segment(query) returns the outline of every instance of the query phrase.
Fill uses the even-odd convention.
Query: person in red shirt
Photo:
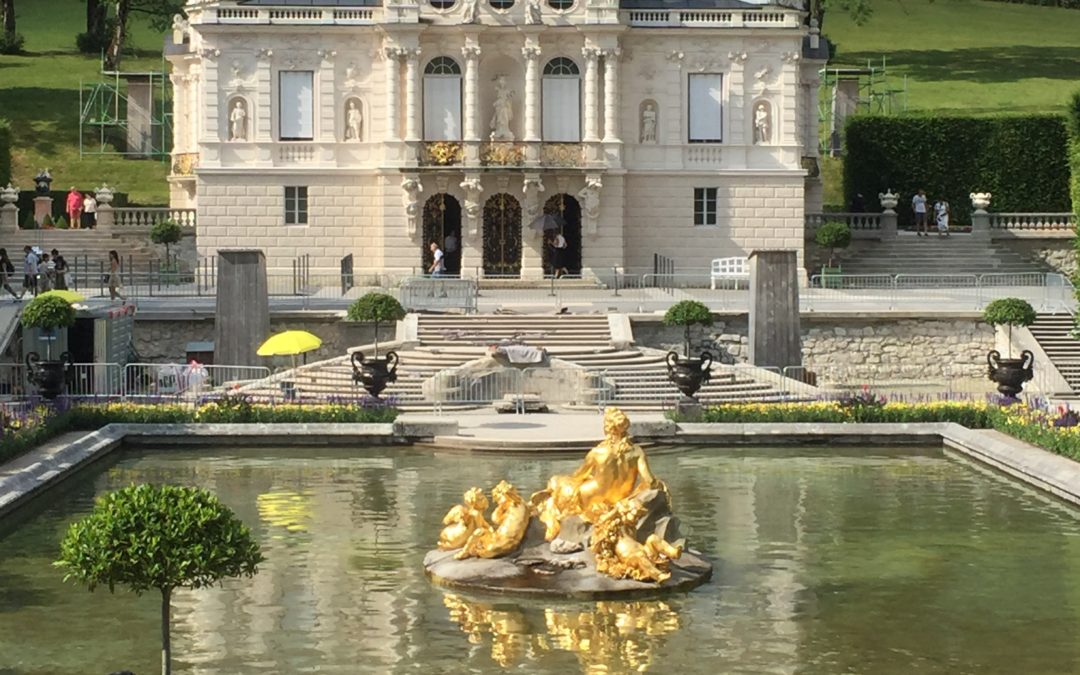
[[[79,229],[83,205],[83,195],[72,186],[66,198],[66,210],[68,217],[68,221],[70,229]]]

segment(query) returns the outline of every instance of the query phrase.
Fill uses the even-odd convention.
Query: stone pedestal
[[[51,216],[53,200],[50,196],[38,196],[34,198],[34,220],[38,227],[41,227],[46,216]]]
[[[987,211],[979,209],[972,212],[972,225],[971,236],[972,240],[990,241],[990,215]]]
[[[752,252],[749,257],[750,275],[749,362],[756,366],[781,368],[801,365],[801,351],[799,297],[799,270],[796,250],[763,250]]]
[[[16,233],[19,227],[18,222],[18,217],[19,209],[13,204],[5,204],[0,207],[0,232],[7,234],[11,234]]]
[[[270,329],[267,273],[264,253],[260,250],[219,250],[217,264],[217,301],[215,319],[215,363],[223,365],[238,365],[255,366],[264,365],[263,359],[256,354],[257,347],[270,336]]]
[[[890,209],[883,212],[880,219],[881,225],[880,233],[882,240],[896,238],[898,229],[898,217],[896,211]]]

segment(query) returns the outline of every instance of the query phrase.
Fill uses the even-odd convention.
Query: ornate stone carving
[[[642,101],[640,115],[640,132],[639,139],[641,143],[648,143],[653,144],[657,143],[658,123],[658,113],[656,101],[651,100]]]
[[[273,57],[273,50],[268,48],[262,48],[257,51],[257,56],[259,59],[268,60]]]
[[[344,132],[344,141],[359,142],[363,139],[363,109],[362,101],[355,97],[350,97],[346,103],[344,114],[345,125]]]
[[[603,187],[601,176],[597,174],[589,174],[585,180],[585,185],[577,194],[577,198],[582,207],[582,220],[585,231],[589,234],[596,234],[600,212],[600,191]]]
[[[360,89],[362,81],[358,76],[359,72],[354,61],[345,68],[345,75],[344,88],[347,90],[355,90]]]
[[[480,177],[475,174],[467,174],[465,178],[459,185],[464,194],[464,217],[469,233],[474,236],[478,234],[482,215],[482,206],[480,202],[480,194],[483,190]]]
[[[757,145],[762,144],[770,144],[772,141],[772,129],[773,125],[772,120],[771,105],[766,101],[759,101],[754,104],[753,115],[753,144]]]
[[[542,9],[540,0],[525,0],[525,21],[526,25],[539,25],[543,23],[542,16]]]
[[[480,22],[480,11],[479,0],[464,0],[462,4],[463,12],[462,23],[467,24],[475,24]]]
[[[218,58],[221,53],[221,49],[209,48],[204,48],[199,52],[203,59],[210,60],[214,60]]]
[[[231,74],[231,78],[228,83],[228,89],[233,92],[238,93],[243,92],[251,88],[250,78],[245,75],[243,65],[239,60],[233,60],[230,68]]]
[[[336,50],[320,49],[317,51],[317,55],[324,61],[330,62],[333,61],[337,54]]]
[[[508,142],[493,142],[481,144],[480,152],[481,164],[499,166],[520,166],[524,164],[525,158],[525,149],[524,145]]]
[[[527,45],[521,49],[522,56],[527,60],[532,60],[539,59],[542,54],[542,50],[539,46],[531,45]]]
[[[681,64],[685,57],[685,52],[677,50],[672,50],[665,57],[669,62]]]
[[[514,135],[510,128],[513,117],[513,102],[514,92],[507,83],[507,79],[504,74],[500,74],[495,77],[495,100],[493,104],[493,114],[490,125],[491,131],[490,140],[495,141],[514,141]]]
[[[420,201],[420,193],[424,190],[418,174],[404,176],[401,185],[403,192],[403,205],[405,210],[407,225],[407,230],[410,237],[415,238],[419,230],[419,216],[421,212]]]
[[[482,51],[480,45],[467,45],[461,48],[461,52],[465,60],[477,60],[481,55]]]
[[[886,193],[879,193],[878,197],[884,213],[894,213],[899,201],[899,195],[891,191],[891,189],[887,189]]]
[[[745,63],[748,59],[748,55],[745,51],[737,52],[733,51],[729,51],[727,55],[730,60],[735,63],[740,65]]]
[[[781,60],[785,63],[794,64],[798,62],[801,58],[801,54],[799,52],[791,51],[781,53]]]
[[[525,221],[527,225],[539,216],[541,206],[540,201],[540,195],[545,189],[540,174],[526,174],[524,177],[523,188]]]

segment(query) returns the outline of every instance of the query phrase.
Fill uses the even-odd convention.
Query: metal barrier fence
[[[136,363],[124,365],[115,363],[71,363],[66,370],[66,395],[70,397],[92,397],[134,399],[180,399],[195,398],[201,394],[213,391],[227,391],[235,385],[270,377],[270,368],[257,366],[201,365],[196,368],[175,363]],[[0,398],[19,398],[36,395],[38,390],[31,380],[29,370],[24,363],[1,363],[0,368]]]

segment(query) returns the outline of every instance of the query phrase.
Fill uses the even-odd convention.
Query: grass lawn
[[[837,44],[836,65],[865,65],[868,58],[877,65],[885,55],[891,88],[903,89],[903,77],[907,76],[909,109],[916,112],[939,111],[962,114],[1058,112],[1072,92],[1080,88],[1080,10],[973,0],[872,0],[873,16],[867,24],[858,27],[838,9],[826,14],[824,34]]]
[[[26,37],[24,56],[0,56],[0,115],[12,121],[15,138],[13,164],[14,182],[23,189],[32,188],[32,176],[41,168],[49,167],[55,179],[54,188],[64,190],[72,184],[84,189],[92,189],[104,182],[130,195],[132,202],[144,204],[168,204],[168,190],[165,178],[168,168],[165,162],[154,160],[132,160],[94,156],[79,157],[79,83],[92,83],[101,80],[99,58],[79,54],[75,48],[75,36],[85,29],[85,3],[78,0],[24,0],[16,3],[18,31]],[[137,54],[125,58],[123,70],[161,71],[165,65],[160,57],[163,38],[136,20],[131,43]]]

